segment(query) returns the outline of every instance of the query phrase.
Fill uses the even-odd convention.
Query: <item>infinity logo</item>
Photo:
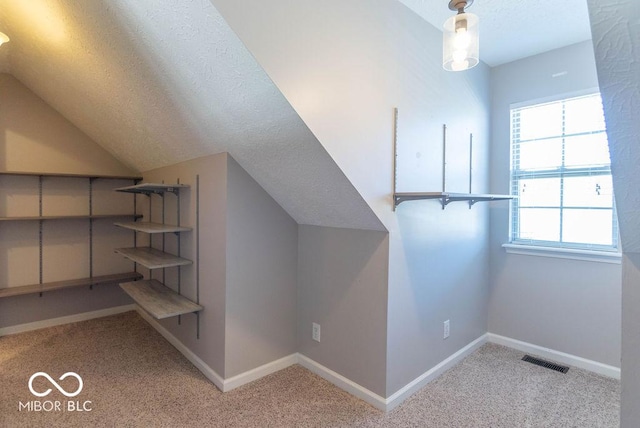
[[[73,377],[77,379],[79,383],[79,387],[75,392],[69,393],[64,390],[60,385],[45,372],[37,372],[32,375],[29,380],[28,385],[29,389],[33,395],[39,397],[43,397],[49,395],[53,389],[48,389],[44,392],[40,393],[35,391],[33,388],[33,383],[34,379],[40,376],[45,378],[60,392],[67,397],[74,397],[78,395],[82,391],[83,387],[83,382],[81,377],[77,374],[73,372],[68,372],[62,375],[58,380],[63,380],[69,376]]]

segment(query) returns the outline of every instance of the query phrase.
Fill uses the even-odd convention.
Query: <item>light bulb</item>
[[[456,50],[462,49],[466,49],[469,45],[471,41],[471,39],[466,29],[467,28],[463,29],[457,30],[455,35],[453,39],[453,45]]]
[[[455,61],[451,63],[451,67],[452,71],[461,71],[465,70],[469,68],[469,62],[468,60],[465,60],[461,61]]]
[[[457,50],[453,52],[452,57],[453,61],[456,62],[460,62],[464,61],[467,57],[468,56],[468,52],[465,50]]]

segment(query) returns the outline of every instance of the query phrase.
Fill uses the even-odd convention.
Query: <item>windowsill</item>
[[[526,255],[544,257],[558,258],[614,264],[621,264],[622,257],[620,252],[605,251],[550,247],[516,244],[507,243],[502,245],[506,252],[513,254]]]

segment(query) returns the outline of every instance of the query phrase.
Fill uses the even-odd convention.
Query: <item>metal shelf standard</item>
[[[470,210],[476,202],[482,202],[506,200],[510,200],[515,198],[515,196],[498,194],[476,194],[472,193],[473,151],[473,133],[469,137],[469,193],[455,193],[446,191],[446,156],[447,128],[446,124],[443,124],[443,139],[442,143],[443,147],[442,166],[442,192],[397,192],[397,157],[398,135],[398,109],[394,108],[394,132],[393,179],[394,184],[393,203],[393,211],[403,202],[408,201],[436,199],[440,200],[443,211],[449,203],[463,201],[468,202]]]

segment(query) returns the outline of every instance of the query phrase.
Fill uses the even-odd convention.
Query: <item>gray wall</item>
[[[135,175],[134,170],[127,167],[88,136],[13,76],[0,72],[0,157],[0,171],[24,171],[116,175]]]
[[[393,107],[399,107],[399,191],[438,191],[442,185],[442,123],[449,125],[447,191],[468,191],[469,132],[475,135],[474,172],[474,192],[488,192],[489,96],[489,68],[484,64],[466,73],[447,73],[441,67],[442,33],[398,2],[386,0],[324,1],[303,0],[292,2],[287,0],[238,2],[227,0],[211,0],[214,4],[383,223],[389,233],[387,350],[380,348],[384,355],[369,355],[376,361],[387,360],[386,388],[382,396],[388,396],[486,332],[487,301],[489,292],[486,247],[488,240],[488,205],[479,203],[471,210],[464,204],[453,204],[444,212],[435,201],[405,203],[394,213],[392,209],[393,177]],[[354,363],[346,350],[325,361],[328,367],[356,381],[367,377],[340,370]],[[348,323],[348,318],[340,317],[341,328],[355,337],[369,335],[368,325]],[[349,299],[369,301],[366,288],[354,288]],[[451,319],[451,338],[442,340],[443,322]],[[318,317],[332,319],[327,306],[318,306]],[[307,339],[310,323],[308,319],[299,326]],[[384,308],[377,308],[382,312],[368,314],[375,319],[385,316]],[[318,356],[331,342],[316,345]],[[377,381],[363,384],[375,386],[375,391],[380,393]],[[329,252],[343,252],[336,245]]]
[[[196,336],[197,328],[195,315],[189,314],[179,318],[161,319],[160,323],[218,374],[223,377],[225,368],[226,270],[227,266],[226,251],[227,237],[226,233],[227,167],[227,154],[219,154],[184,162],[144,173],[144,182],[186,183],[190,188],[181,191],[181,225],[193,227],[194,231],[181,233],[181,256],[196,262],[191,266],[181,267],[181,293],[195,301],[196,293],[196,269],[200,270],[200,304],[205,308],[200,314],[200,340]],[[146,196],[138,196],[138,207],[145,216],[144,221],[161,222],[162,203],[165,205],[165,221],[170,224],[177,224],[177,198],[170,193],[163,198],[152,196],[152,217],[148,215],[149,204]],[[177,268],[165,269],[165,284],[177,291]],[[196,178],[199,174],[200,182],[200,230],[196,230]],[[173,234],[167,234],[165,238],[166,251],[176,254],[177,242]],[[199,266],[196,254],[196,235],[199,231],[200,237]],[[159,249],[162,245],[162,236],[153,237],[153,246]],[[155,270],[152,277],[163,281],[163,270]],[[144,245],[145,234],[139,234],[138,245]],[[138,271],[150,275],[146,268],[140,267]]]
[[[385,396],[386,348],[386,328],[388,241],[388,234],[382,232],[299,225],[298,250],[298,352],[343,375],[362,386],[380,395]],[[312,341],[312,322],[320,323],[321,329],[321,343]]]
[[[296,309],[298,225],[249,175],[234,159],[227,155],[227,244],[225,350],[225,369],[224,378],[228,378],[296,352]]]
[[[400,233],[391,235],[391,251],[390,270],[396,272],[390,276],[389,292],[388,377],[387,395],[391,395],[423,372],[439,363],[474,340],[487,332],[488,280],[488,218],[487,207],[482,204],[475,205],[470,211],[465,203],[455,203],[448,206],[444,212],[435,201],[406,203],[397,210]],[[443,324],[444,320],[450,320],[450,338],[443,340]]]
[[[200,179],[200,303],[205,308],[200,315],[200,340],[196,338],[196,315],[188,315],[161,321],[162,325],[221,376],[226,379],[296,352],[296,312],[297,224],[227,153],[195,159],[144,173],[144,181],[189,184],[191,189],[181,191],[181,224],[194,227],[194,232],[181,234],[181,255],[196,262],[196,174]],[[167,194],[164,199],[152,196],[153,221],[160,222],[163,202],[166,223],[176,224],[176,197]],[[198,264],[182,268],[181,290],[186,296],[195,299],[195,274]],[[165,269],[164,278],[167,285],[177,290],[177,269]],[[178,243],[172,235],[166,235],[164,244],[167,251],[176,253]],[[148,203],[146,197],[139,196],[138,206],[148,217]],[[162,237],[153,240],[154,247],[162,248]],[[162,281],[163,271],[153,271],[154,277]],[[139,245],[144,244],[144,236],[139,236]]]
[[[621,427],[636,427],[640,418],[638,403],[640,399],[640,344],[638,337],[640,314],[640,222],[640,180],[637,175],[640,162],[640,122],[636,116],[640,106],[640,63],[637,59],[640,45],[640,12],[634,0],[588,0],[593,40],[600,84],[605,111],[612,162],[614,188],[617,196],[617,205],[624,257],[622,336],[622,382]]]
[[[620,366],[621,266],[616,264],[560,259],[526,255],[508,254],[500,246],[509,240],[509,204],[495,204],[491,210],[491,282],[492,288],[489,312],[489,331],[498,334],[618,367]],[[510,127],[509,104],[528,101],[596,88],[598,83],[592,44],[588,41],[493,68],[491,76],[493,98],[492,109],[491,186],[493,193],[509,193]],[[551,75],[567,71],[558,78]]]
[[[640,353],[640,337],[638,333],[640,329],[640,253],[625,253],[623,264],[623,278],[622,305],[623,309],[622,322],[622,394],[621,417],[621,427],[635,428],[640,418],[640,409],[638,405],[638,397],[640,397],[640,365],[637,360]]]

